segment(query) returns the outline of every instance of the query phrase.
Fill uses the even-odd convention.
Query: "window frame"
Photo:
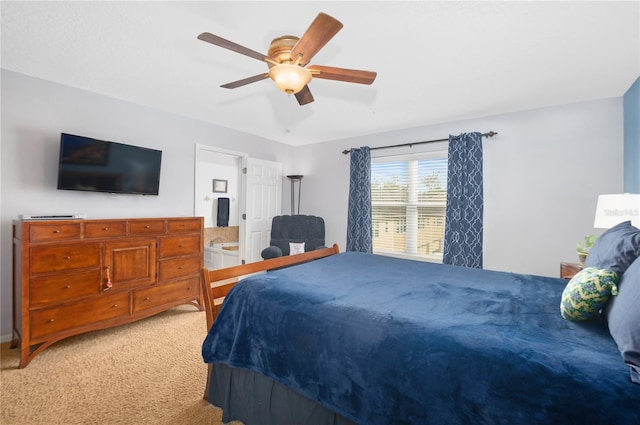
[[[402,162],[436,159],[441,160],[447,160],[448,156],[448,148],[444,148],[427,151],[408,154],[384,155],[379,155],[371,158],[371,166],[377,163]],[[373,254],[383,255],[393,257],[410,259],[414,260],[431,262],[442,263],[443,259],[443,254],[413,254],[406,251],[406,244],[404,252],[393,251],[381,249],[373,249]],[[413,207],[417,209],[427,206],[419,201],[413,202],[408,201],[397,205],[405,208],[404,220],[402,220],[403,224],[404,233],[408,233],[407,224],[407,207]],[[416,220],[416,233],[420,230],[422,221],[422,227],[430,226],[418,217]],[[382,227],[380,221],[377,221],[379,232]],[[372,198],[372,221],[373,217],[374,202]],[[446,197],[445,204],[442,206],[446,214]],[[446,188],[446,181],[447,175],[445,170],[445,190]],[[373,191],[373,178],[370,185]],[[441,219],[445,219],[444,213]],[[376,226],[373,222],[372,228]],[[397,229],[392,231],[398,233]],[[444,237],[444,229],[443,231],[443,239]]]

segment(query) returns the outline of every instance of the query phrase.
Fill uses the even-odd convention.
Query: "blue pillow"
[[[619,224],[609,229],[599,237],[589,254],[585,263],[585,267],[595,267],[601,269],[605,269],[612,270],[620,275],[622,275],[635,259],[640,256],[640,229],[632,226],[630,220]]]
[[[637,258],[621,277],[617,296],[612,298],[604,311],[604,315],[609,327],[609,331],[617,345],[624,360],[630,367],[631,381],[640,385],[640,258]]]

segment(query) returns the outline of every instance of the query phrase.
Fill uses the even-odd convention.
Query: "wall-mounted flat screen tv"
[[[161,165],[162,151],[125,144],[62,133],[61,136],[57,188],[63,190],[71,190],[150,195],[158,195]]]

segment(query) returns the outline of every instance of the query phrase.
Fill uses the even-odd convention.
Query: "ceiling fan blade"
[[[301,106],[305,105],[314,101],[314,99],[312,95],[308,86],[309,85],[305,85],[303,89],[299,92],[295,94],[295,96],[300,106]]]
[[[228,40],[210,33],[204,32],[197,37],[198,39],[232,51],[245,55],[264,62],[274,61],[274,59],[268,56],[250,49]]]
[[[240,80],[221,85],[221,87],[225,88],[232,89],[253,83],[265,79],[269,77],[269,73],[262,73],[257,75],[256,75]]]
[[[303,66],[309,63],[312,58],[344,25],[334,18],[324,13],[320,13],[311,24],[302,37],[298,41],[292,50],[290,54],[291,59],[295,61],[298,56],[303,55],[299,63]]]
[[[363,84],[372,84],[377,76],[377,72],[349,69],[325,66],[311,65],[307,69],[312,72],[313,78],[318,78]]]

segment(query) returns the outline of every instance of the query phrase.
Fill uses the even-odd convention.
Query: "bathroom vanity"
[[[240,264],[238,252],[238,242],[225,242],[223,243],[219,243],[213,244],[204,248],[204,265],[211,270],[234,266]]]

